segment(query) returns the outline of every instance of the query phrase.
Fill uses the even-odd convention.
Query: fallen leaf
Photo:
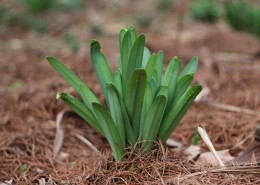
[[[210,164],[214,166],[219,166],[219,164],[212,152],[206,152],[201,154],[196,162],[196,164]],[[226,150],[216,151],[219,157],[223,163],[229,162],[234,159],[234,157],[230,155],[229,151],[227,148]]]
[[[3,182],[0,182],[0,185],[12,185],[13,179],[9,180],[7,180]]]
[[[38,179],[39,183],[39,185],[46,185],[46,182],[44,178],[40,178],[42,179]]]
[[[244,164],[248,163],[252,164],[256,164],[260,163],[260,143],[257,144],[251,148],[250,148],[247,150],[246,150],[239,155],[231,161],[232,163],[237,164]]]
[[[188,158],[188,160],[192,160],[196,158],[201,152],[200,149],[202,149],[198,146],[196,145],[192,145],[188,147],[184,152],[186,154]]]

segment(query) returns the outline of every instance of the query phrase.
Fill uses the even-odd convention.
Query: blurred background
[[[51,55],[65,63],[102,99],[104,99],[92,68],[89,52],[89,45],[92,39],[96,39],[101,43],[102,49],[111,67],[115,70],[119,54],[118,32],[123,28],[134,25],[138,33],[145,33],[147,45],[151,52],[164,51],[166,64],[173,56],[177,56],[185,63],[194,56],[198,56],[200,61],[196,80],[209,90],[207,94],[207,103],[195,103],[172,137],[188,146],[198,125],[204,126],[208,130],[214,144],[217,149],[229,148],[249,135],[254,135],[256,129],[260,130],[260,121],[259,116],[255,116],[260,110],[260,0],[106,0],[0,0],[0,96],[1,100],[0,113],[0,170],[0,179],[5,180],[10,173],[16,174],[20,172],[18,167],[14,169],[9,166],[25,164],[33,160],[45,164],[46,159],[51,153],[56,130],[54,121],[57,114],[67,107],[60,101],[56,101],[55,94],[59,91],[75,93],[69,86],[49,65],[45,57]],[[71,124],[64,124],[65,138],[60,161],[72,161],[80,157],[85,158],[92,153],[74,137],[76,132],[87,138],[101,150],[107,148],[106,141],[95,133],[84,122],[74,115],[64,121]],[[249,110],[249,114],[213,107],[212,102]],[[36,158],[31,158],[30,152],[22,153],[17,161],[16,153],[30,150],[32,143],[36,146]]]
[[[210,60],[206,64],[220,60],[227,62],[230,60],[245,60],[250,61],[252,56],[259,55],[260,21],[260,2],[256,0],[177,0],[145,0],[141,1],[133,0],[110,0],[106,1],[80,0],[0,0],[0,42],[1,72],[5,73],[4,67],[11,65],[10,62],[18,63],[15,68],[10,69],[11,71],[17,69],[22,60],[26,60],[26,67],[35,62],[43,61],[46,55],[53,55],[59,58],[73,58],[73,62],[79,63],[85,61],[89,61],[89,44],[92,39],[97,39],[102,43],[103,50],[112,66],[117,66],[118,51],[118,33],[121,28],[127,28],[130,24],[134,25],[139,33],[145,33],[147,36],[147,44],[151,51],[155,52],[160,49],[164,51],[166,56],[166,62],[173,56],[177,55],[185,61],[195,55],[199,56],[202,60]],[[16,79],[4,77],[1,81],[4,85],[9,85]],[[26,79],[20,76],[19,81],[26,83]],[[10,54],[13,58],[10,61]]]

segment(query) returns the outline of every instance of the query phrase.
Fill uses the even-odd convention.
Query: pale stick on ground
[[[92,143],[82,136],[78,134],[75,134],[75,136],[89,147],[92,151],[96,153],[100,153],[100,152]]]
[[[205,129],[201,127],[198,127],[198,131],[201,137],[208,147],[216,159],[219,165],[219,166],[224,167],[225,167],[224,163],[222,161],[216,151],[207,133]]]

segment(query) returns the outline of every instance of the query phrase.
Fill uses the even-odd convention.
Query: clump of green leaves
[[[47,57],[48,61],[57,72],[78,92],[82,99],[83,103],[71,95],[66,93],[58,93],[56,98],[60,98],[67,104],[90,125],[106,137],[112,149],[113,155],[118,162],[123,159],[125,148],[137,144],[137,147],[146,153],[149,153],[155,141],[159,138],[164,144],[168,138],[179,123],[202,88],[199,84],[189,87],[193,79],[198,63],[198,58],[194,56],[180,73],[181,63],[179,57],[173,57],[170,61],[164,74],[163,73],[164,55],[162,51],[152,54],[145,45],[145,34],[138,35],[132,25],[127,29],[121,29],[119,36],[120,52],[119,63],[119,67],[113,75],[105,57],[102,52],[100,44],[96,40],[92,40],[90,52],[93,66],[105,97],[108,108],[107,110],[89,88],[73,73],[64,65],[56,59],[51,57]]]
[[[194,19],[196,20],[208,22],[214,22],[218,20],[220,15],[218,7],[214,0],[196,0],[190,4],[190,10]]]
[[[235,1],[231,1],[227,3],[225,7],[226,9],[226,17],[228,22],[233,29],[247,31],[256,36],[260,37],[260,7],[255,5],[250,4],[243,0],[237,0]]]

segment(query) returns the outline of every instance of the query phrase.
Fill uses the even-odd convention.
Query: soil
[[[246,138],[250,138],[243,144],[239,145],[239,151],[234,152],[234,156],[257,143],[256,129],[260,124],[260,82],[260,40],[246,33],[232,31],[223,20],[214,24],[198,23],[185,15],[181,29],[177,26],[178,16],[181,11],[181,6],[176,3],[164,11],[157,10],[157,1],[150,1],[149,6],[145,6],[146,1],[138,2],[125,1],[121,3],[114,1],[110,4],[105,5],[101,2],[89,2],[84,9],[76,13],[70,12],[60,13],[58,20],[52,22],[52,15],[45,15],[50,29],[47,34],[42,35],[29,30],[7,26],[1,28],[0,37],[0,95],[1,99],[0,114],[0,182],[13,180],[13,184],[40,184],[44,181],[53,184],[178,184],[178,178],[193,173],[199,172],[213,167],[205,166],[199,166],[187,161],[183,154],[173,152],[169,149],[163,148],[149,156],[136,156],[134,161],[127,161],[117,164],[111,159],[108,142],[76,115],[70,111],[65,114],[61,124],[65,136],[61,150],[56,158],[53,158],[53,149],[56,130],[55,120],[58,113],[69,108],[61,101],[56,101],[55,96],[57,92],[69,92],[76,95],[73,90],[51,67],[46,61],[45,56],[49,55],[54,56],[71,68],[90,87],[103,103],[104,99],[91,65],[88,44],[91,38],[97,39],[102,45],[104,53],[111,67],[115,70],[118,56],[118,33],[120,29],[131,24],[137,25],[137,32],[145,32],[148,47],[154,52],[164,50],[166,63],[172,56],[177,56],[185,63],[194,56],[198,56],[200,60],[199,68],[195,80],[211,90],[207,97],[207,102],[198,102],[194,104],[171,137],[180,142],[186,147],[190,145],[195,131],[199,125],[206,128],[216,150],[229,149]],[[180,184],[256,184],[260,182],[260,175],[243,172],[236,176],[236,180],[228,178],[222,173],[201,173],[181,180]],[[255,116],[244,112],[234,112],[214,107],[209,102],[216,102],[254,111]],[[71,51],[69,45],[65,43],[63,37],[66,32],[76,35],[79,40],[79,50],[75,52]],[[74,135],[84,136],[101,151],[101,155],[94,152]],[[142,25],[134,15],[145,16],[150,21],[148,26]],[[104,34],[98,34],[92,31],[94,26],[98,26],[103,30]],[[198,142],[204,152],[209,150],[202,141]],[[130,164],[134,164],[137,170],[131,171]],[[64,28],[62,23],[65,19],[68,23]],[[26,164],[26,170],[22,169]]]

